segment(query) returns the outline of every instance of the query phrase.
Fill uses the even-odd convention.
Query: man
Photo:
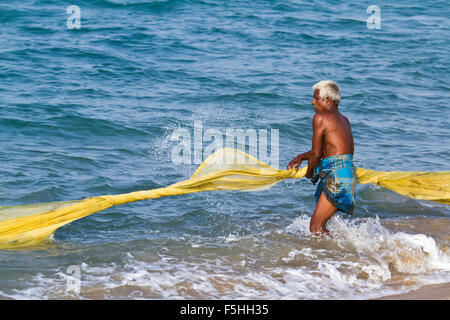
[[[320,179],[315,195],[316,201],[316,206],[310,222],[310,231],[315,235],[326,235],[331,236],[325,225],[331,216],[337,211],[342,211],[352,215],[355,201],[354,193],[356,178],[355,170],[353,164],[354,145],[351,127],[349,120],[339,112],[338,107],[340,100],[340,93],[338,85],[334,82],[329,80],[317,82],[313,87],[314,91],[314,98],[312,102],[316,113],[312,122],[313,128],[312,149],[305,153],[300,154],[291,161],[287,167],[289,169],[293,167],[298,168],[303,160],[308,160],[308,168],[305,176],[315,184]]]

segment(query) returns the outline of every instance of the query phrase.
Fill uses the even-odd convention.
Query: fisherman
[[[310,232],[316,235],[323,235],[332,236],[325,226],[327,222],[336,211],[342,211],[352,215],[354,208],[355,198],[354,193],[355,189],[356,175],[353,163],[354,144],[350,121],[337,109],[340,102],[340,91],[338,85],[330,80],[323,80],[313,85],[314,93],[312,103],[315,113],[312,123],[313,128],[312,149],[295,157],[288,165],[288,169],[294,167],[298,169],[303,160],[308,160],[308,168],[305,176],[312,181],[314,185],[319,182],[315,193],[316,205],[310,223]]]

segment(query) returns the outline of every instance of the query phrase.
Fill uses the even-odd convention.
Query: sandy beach
[[[450,283],[445,283],[443,284],[431,285],[425,286],[419,289],[404,293],[400,294],[392,295],[375,299],[373,300],[450,300]]]

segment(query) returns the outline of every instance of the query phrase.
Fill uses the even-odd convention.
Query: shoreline
[[[450,300],[450,282],[447,283],[427,285],[421,288],[413,290],[408,292],[397,294],[371,299],[369,300]]]

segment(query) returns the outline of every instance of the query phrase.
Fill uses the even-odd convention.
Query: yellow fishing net
[[[81,200],[6,207],[0,207],[0,249],[16,248],[35,245],[47,240],[51,240],[55,231],[60,227],[83,217],[108,208],[112,206],[140,200],[161,198],[161,197],[216,190],[245,190],[249,191],[267,189],[284,179],[300,179],[306,174],[307,168],[284,170],[276,169],[237,149],[225,148],[218,151],[208,157],[188,180],[182,181],[163,188],[133,192],[125,194],[97,196]],[[359,168],[356,171],[358,182],[376,184],[412,198],[437,201],[446,204],[450,204],[450,171],[444,172],[381,172]]]

